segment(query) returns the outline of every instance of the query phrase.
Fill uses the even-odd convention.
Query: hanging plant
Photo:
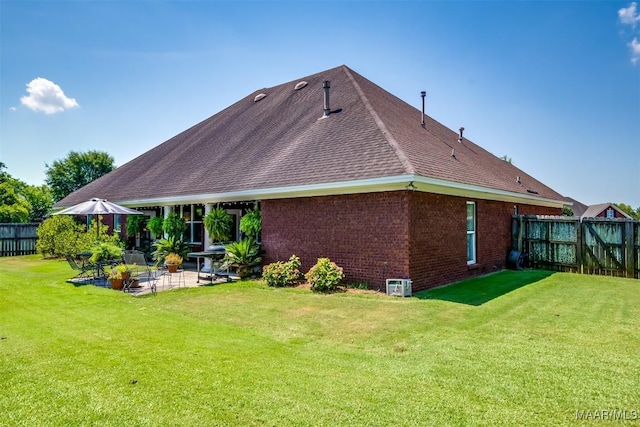
[[[126,231],[128,236],[134,236],[138,233],[142,232],[145,226],[147,218],[143,215],[128,215],[126,222]]]
[[[169,237],[173,237],[177,239],[181,239],[183,235],[187,228],[185,220],[178,213],[173,212],[166,216],[163,222],[163,230]]]
[[[216,208],[208,213],[204,218],[204,224],[212,243],[220,243],[230,240],[231,230],[233,222],[231,215],[221,208]]]
[[[163,224],[164,220],[161,216],[157,216],[149,219],[147,223],[147,229],[157,238],[162,238],[163,236]]]
[[[257,206],[254,209],[248,212],[241,218],[240,223],[240,230],[248,237],[254,241],[257,241],[259,234],[261,230],[261,213]]]

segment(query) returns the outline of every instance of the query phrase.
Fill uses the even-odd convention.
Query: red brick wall
[[[415,192],[411,194],[410,223],[411,234],[410,243],[410,278],[412,279],[414,292],[457,281],[476,275],[490,273],[504,268],[511,245],[511,219],[515,209],[513,203],[473,199],[427,193]],[[467,265],[466,212],[467,201],[476,203],[476,264]],[[518,213],[529,215],[561,215],[561,209],[518,204]]]
[[[288,259],[293,254],[299,255],[302,263],[301,269],[304,273],[321,257],[328,257],[344,268],[347,280],[368,283],[372,288],[384,290],[386,278],[412,278],[414,292],[503,268],[511,245],[511,217],[514,212],[514,203],[486,201],[418,192],[398,191],[391,192],[262,201],[262,243],[266,252],[265,263]],[[477,229],[477,264],[469,267],[466,262],[466,201],[476,201]],[[562,210],[518,204],[518,214],[560,215]]]
[[[321,257],[329,257],[345,270],[346,280],[369,283],[370,287],[384,289],[384,278],[395,277],[408,277],[408,243],[407,192],[383,192],[377,193],[261,201],[262,217],[262,241],[266,254],[265,263],[288,259],[293,254],[299,256],[302,264],[301,269],[305,273]]]

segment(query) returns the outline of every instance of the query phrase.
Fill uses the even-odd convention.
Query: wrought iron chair
[[[144,280],[148,285],[153,295],[157,293],[157,283],[159,275],[157,270],[152,270],[143,252],[135,250],[128,250],[123,252],[123,261],[131,272],[130,280],[125,281],[123,292],[131,292],[136,280],[140,281]]]
[[[68,263],[73,270],[78,273],[71,279],[89,279],[93,283],[94,279],[97,274],[97,265],[85,261],[78,263],[75,258],[70,255],[66,255],[65,257]]]

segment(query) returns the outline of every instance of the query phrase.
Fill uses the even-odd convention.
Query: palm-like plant
[[[249,267],[257,265],[261,262],[262,258],[260,256],[260,248],[251,238],[245,238],[237,242],[233,242],[225,247],[226,251],[225,259],[229,265],[238,266],[244,266]]]
[[[168,254],[173,253],[177,254],[185,259],[190,250],[190,246],[177,237],[170,237],[165,239],[160,239],[152,244],[155,249],[152,253],[152,257],[157,266],[163,264]]]

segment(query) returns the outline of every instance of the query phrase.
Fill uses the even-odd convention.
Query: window
[[[114,232],[119,233],[122,231],[121,226],[121,215],[117,214],[114,214],[114,228],[113,226]]]
[[[185,241],[189,243],[195,243],[197,244],[202,243],[203,237],[203,232],[202,234],[203,227],[204,205],[197,204],[193,205],[183,205],[174,207],[174,211],[184,218],[187,228],[184,235],[185,237]]]
[[[609,207],[606,211],[606,218],[615,218],[615,213],[613,208]]]
[[[466,206],[467,208],[467,264],[472,264],[476,263],[476,206],[474,202],[467,202]]]

